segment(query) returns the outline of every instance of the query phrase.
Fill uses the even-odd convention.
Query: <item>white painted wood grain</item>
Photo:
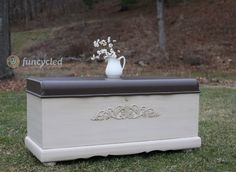
[[[40,103],[40,99],[31,95],[28,95],[30,99],[39,99],[29,106],[28,107],[29,109],[41,106],[43,112],[36,111],[30,116],[39,115],[31,122],[36,123],[36,119],[38,119],[40,124],[29,125],[29,127],[34,127],[38,125],[42,125],[42,138],[38,137],[36,140],[42,140],[41,148],[46,149],[64,148],[86,146],[135,142],[139,142],[183,138],[194,137],[198,136],[198,122],[199,94],[177,94],[175,95],[162,95],[140,96],[124,96],[108,97],[78,98],[52,98],[42,99],[42,106]],[[156,118],[148,118],[130,119],[118,120],[112,119],[105,121],[93,121],[90,119],[100,111],[109,108],[114,108],[118,106],[133,105],[142,106],[152,108],[160,114],[160,117]],[[40,123],[40,119],[42,119],[42,123]],[[29,129],[33,131],[37,129]]]
[[[42,100],[36,97],[29,94],[27,94],[27,134],[34,142],[40,146],[43,146],[42,142],[43,138],[42,133],[43,128],[42,125],[42,116],[43,118],[42,109]]]

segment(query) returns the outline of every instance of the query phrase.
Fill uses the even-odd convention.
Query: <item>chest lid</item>
[[[27,79],[27,85],[26,92],[42,98],[61,97],[81,97],[104,96],[111,96],[134,95],[148,95],[171,94],[186,94],[199,93],[199,85],[196,79],[180,78],[168,78],[146,77],[137,77],[117,79],[97,78],[89,78],[67,77],[31,77]]]

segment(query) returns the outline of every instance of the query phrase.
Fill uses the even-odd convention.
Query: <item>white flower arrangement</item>
[[[115,53],[120,53],[120,50],[115,51],[113,47],[114,47],[114,43],[116,43],[116,40],[112,40],[110,36],[107,39],[107,40],[102,39],[104,40],[97,39],[97,40],[93,42],[94,47],[97,48],[101,48],[97,50],[96,55],[94,53],[92,58],[91,56],[91,60],[94,60],[103,58],[105,61],[108,57],[117,58],[117,54]]]

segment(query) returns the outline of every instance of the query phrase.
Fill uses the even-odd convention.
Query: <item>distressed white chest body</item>
[[[27,135],[25,140],[27,148],[42,162],[51,162],[75,159],[80,158],[87,158],[95,156],[120,155],[154,151],[159,150],[163,151],[193,148],[200,147],[202,141],[198,135],[199,93],[199,87],[197,81],[193,79],[184,79],[168,78],[164,79],[152,78],[135,78],[117,79],[89,78],[85,79],[77,78],[29,78],[27,81]]]

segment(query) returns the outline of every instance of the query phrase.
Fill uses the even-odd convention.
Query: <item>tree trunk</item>
[[[31,6],[31,13],[32,19],[35,18],[36,14],[36,5],[35,0],[31,0],[30,2]]]
[[[28,0],[24,0],[24,11],[25,17],[24,15],[25,19],[25,25],[27,26],[30,18],[29,11],[29,7]]]
[[[5,78],[6,78],[12,75],[12,71],[7,67],[6,60],[7,58],[10,54],[10,40],[9,23],[8,5],[8,0],[0,0],[0,79]]]
[[[163,56],[165,60],[169,60],[168,59],[166,51],[166,43],[165,28],[164,11],[164,0],[157,0],[157,17],[158,21],[159,35],[159,46]]]

